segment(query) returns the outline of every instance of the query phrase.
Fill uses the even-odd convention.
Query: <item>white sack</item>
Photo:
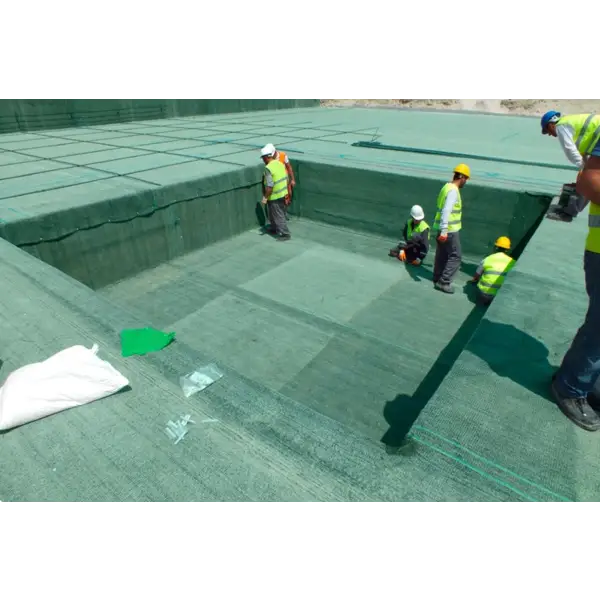
[[[0,431],[12,428],[68,409],[86,404],[113,394],[129,384],[128,380],[108,363],[97,357],[98,346],[94,345],[91,350],[81,346],[74,346],[66,349],[41,362],[25,366],[11,373],[0,390]]]

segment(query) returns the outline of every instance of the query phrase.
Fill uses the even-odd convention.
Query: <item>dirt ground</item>
[[[600,100],[553,100],[531,99],[511,100],[507,99],[497,100],[423,100],[419,99],[409,100],[405,99],[397,100],[367,100],[359,99],[343,100],[322,100],[321,105],[326,106],[378,106],[406,108],[421,108],[445,110],[471,110],[509,114],[538,116],[551,109],[559,110],[564,114],[573,114],[600,111]]]

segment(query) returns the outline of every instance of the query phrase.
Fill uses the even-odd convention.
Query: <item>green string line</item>
[[[440,439],[445,442],[475,457],[482,462],[508,474],[515,478],[524,482],[542,491],[563,501],[569,502],[573,502],[573,500],[552,491],[547,488],[528,479],[498,464],[493,462],[463,446],[459,443],[449,439],[433,431],[421,426],[415,425],[414,428],[420,430]]]
[[[412,434],[410,437],[419,443],[424,445],[477,473],[483,477],[494,482],[496,484],[511,490],[518,495],[532,502],[538,502],[540,501],[515,487],[479,469],[460,458],[445,451],[438,447],[423,440],[416,435]]]

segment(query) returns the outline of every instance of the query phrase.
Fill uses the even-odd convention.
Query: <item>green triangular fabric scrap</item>
[[[171,343],[175,338],[175,332],[165,333],[152,328],[145,328],[141,329],[126,329],[121,331],[121,338],[122,356],[126,357],[134,355],[142,355],[161,350]]]

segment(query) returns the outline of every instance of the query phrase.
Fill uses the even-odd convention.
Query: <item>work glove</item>
[[[447,241],[448,237],[449,236],[445,233],[441,233],[437,238],[437,239],[439,242],[444,243]]]
[[[398,255],[399,260],[400,260],[403,262],[405,262],[406,258],[406,254],[404,250],[401,250]]]
[[[267,198],[263,196],[262,201],[261,199],[261,204],[266,205],[267,203]]]
[[[420,266],[421,264],[421,260],[419,259],[414,259],[411,264],[415,266]]]

